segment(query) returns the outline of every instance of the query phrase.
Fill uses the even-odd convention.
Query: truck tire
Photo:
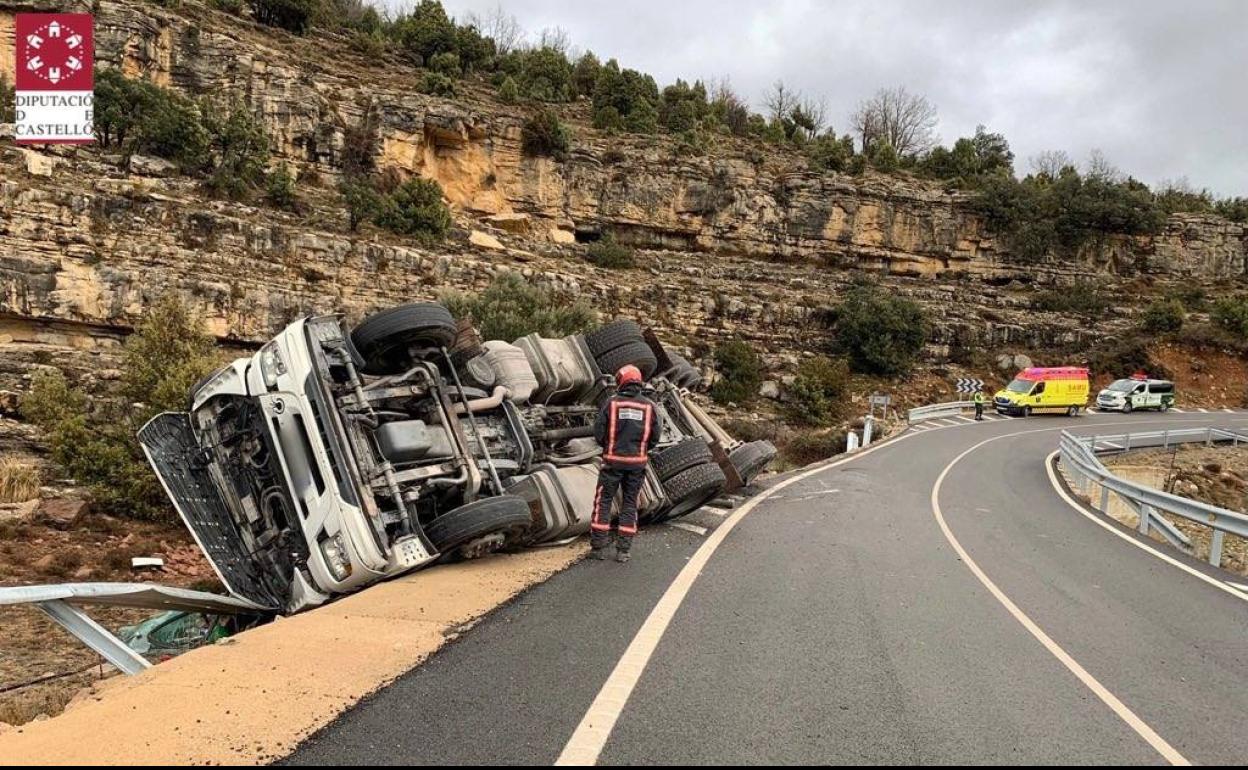
[[[619,347],[602,354],[596,354],[596,361],[603,372],[614,375],[621,367],[631,364],[637,366],[641,371],[643,378],[649,379],[657,367],[657,360],[652,350],[643,342],[632,342]]]
[[[766,468],[777,455],[778,451],[770,441],[760,440],[745,444],[732,451],[729,455],[729,460],[736,469],[742,480],[747,485],[761,472]]]
[[[726,477],[718,465],[713,462],[708,462],[691,467],[667,480],[663,484],[664,492],[672,503],[671,507],[653,520],[664,521],[687,514],[718,494],[726,484]]]
[[[480,499],[454,509],[437,517],[429,524],[424,526],[425,535],[440,552],[447,553],[479,537],[497,533],[503,534],[508,541],[519,538],[532,524],[528,503],[520,497],[508,495]]]
[[[714,461],[705,439],[695,437],[685,439],[652,455],[650,461],[655,472],[661,481],[666,481],[691,467]]]
[[[407,349],[413,346],[446,347],[455,341],[458,330],[453,317],[444,306],[434,303],[409,303],[377,313],[365,319],[351,332],[352,341],[365,360],[364,371],[370,374],[392,374],[402,372],[413,364]]]
[[[621,347],[634,343],[645,344],[643,334],[639,324],[630,319],[621,319],[609,323],[584,335],[585,343],[595,358]]]

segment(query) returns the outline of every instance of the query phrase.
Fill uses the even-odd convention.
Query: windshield
[[[1127,379],[1121,379],[1123,380],[1118,380],[1111,384],[1107,389],[1116,392],[1131,392],[1139,382]]]
[[[1010,392],[1021,393],[1029,393],[1035,383],[1034,381],[1019,378],[1014,380],[1007,386],[1006,390]]]

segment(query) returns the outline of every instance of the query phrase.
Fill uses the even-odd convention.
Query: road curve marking
[[[1061,453],[1056,449],[1046,457],[1046,469],[1050,482],[1059,496],[1068,504],[1082,515],[1113,534],[1173,566],[1199,579],[1244,601],[1248,601],[1248,593],[1233,587],[1239,585],[1216,579],[1135,538],[1106,521],[1100,516],[1090,512],[1069,494],[1056,475],[1054,459]]]
[[[673,522],[669,522],[670,526],[676,528],[691,532],[700,536],[704,536],[709,532],[708,528],[680,521]]]
[[[963,563],[1005,609],[1060,662],[1122,720],[1172,765],[1187,766],[1191,763],[1085,669],[1030,618],[986,575],[953,534],[945,519],[939,503],[939,493],[947,475],[962,459],[986,444],[999,439],[1038,431],[1022,431],[986,439],[972,446],[957,456],[943,469],[932,488],[931,497],[932,512],[942,532]]]
[[[813,475],[856,460],[879,449],[894,445],[918,433],[906,432],[847,456],[818,464],[781,482],[745,503],[712,532],[665,591],[632,640],[585,714],[554,764],[558,766],[595,765],[634,689],[672,619],[713,553],[740,521],[760,504],[778,492]]]

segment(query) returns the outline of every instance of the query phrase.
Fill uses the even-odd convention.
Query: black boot
[[[591,549],[590,559],[603,561],[607,559],[607,547],[597,547]]]
[[[628,550],[621,550],[617,549],[616,556],[616,561],[619,563],[627,563],[630,558],[630,554]]]

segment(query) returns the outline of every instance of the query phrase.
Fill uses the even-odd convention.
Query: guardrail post
[[[870,446],[872,438],[874,418],[869,416],[865,418],[863,431],[862,444],[863,447]]]
[[[1213,529],[1210,545],[1209,563],[1214,566],[1220,567],[1221,555],[1224,535],[1223,530]]]
[[[1163,434],[1163,448],[1168,450],[1169,446],[1169,439],[1170,433],[1169,429],[1166,429]]]
[[[1108,508],[1110,489],[1102,484],[1101,491],[1101,498],[1099,510],[1104,513],[1108,513]]]
[[[1146,536],[1149,534],[1150,520],[1152,513],[1151,506],[1141,503],[1138,507],[1139,520],[1137,528],[1139,533]]]
[[[1123,453],[1130,451],[1131,447],[1131,438],[1132,434],[1127,433],[1129,434],[1125,434],[1124,446]]]
[[[38,608],[81,641],[125,673],[132,675],[139,673],[151,665],[141,656],[79,609],[60,599],[37,602]]]
[[[1206,428],[1206,439],[1205,443],[1206,447],[1212,447],[1214,442],[1213,441],[1213,428]]]
[[[846,452],[852,452],[859,448],[858,436],[855,432],[851,431],[847,432],[846,447]]]

